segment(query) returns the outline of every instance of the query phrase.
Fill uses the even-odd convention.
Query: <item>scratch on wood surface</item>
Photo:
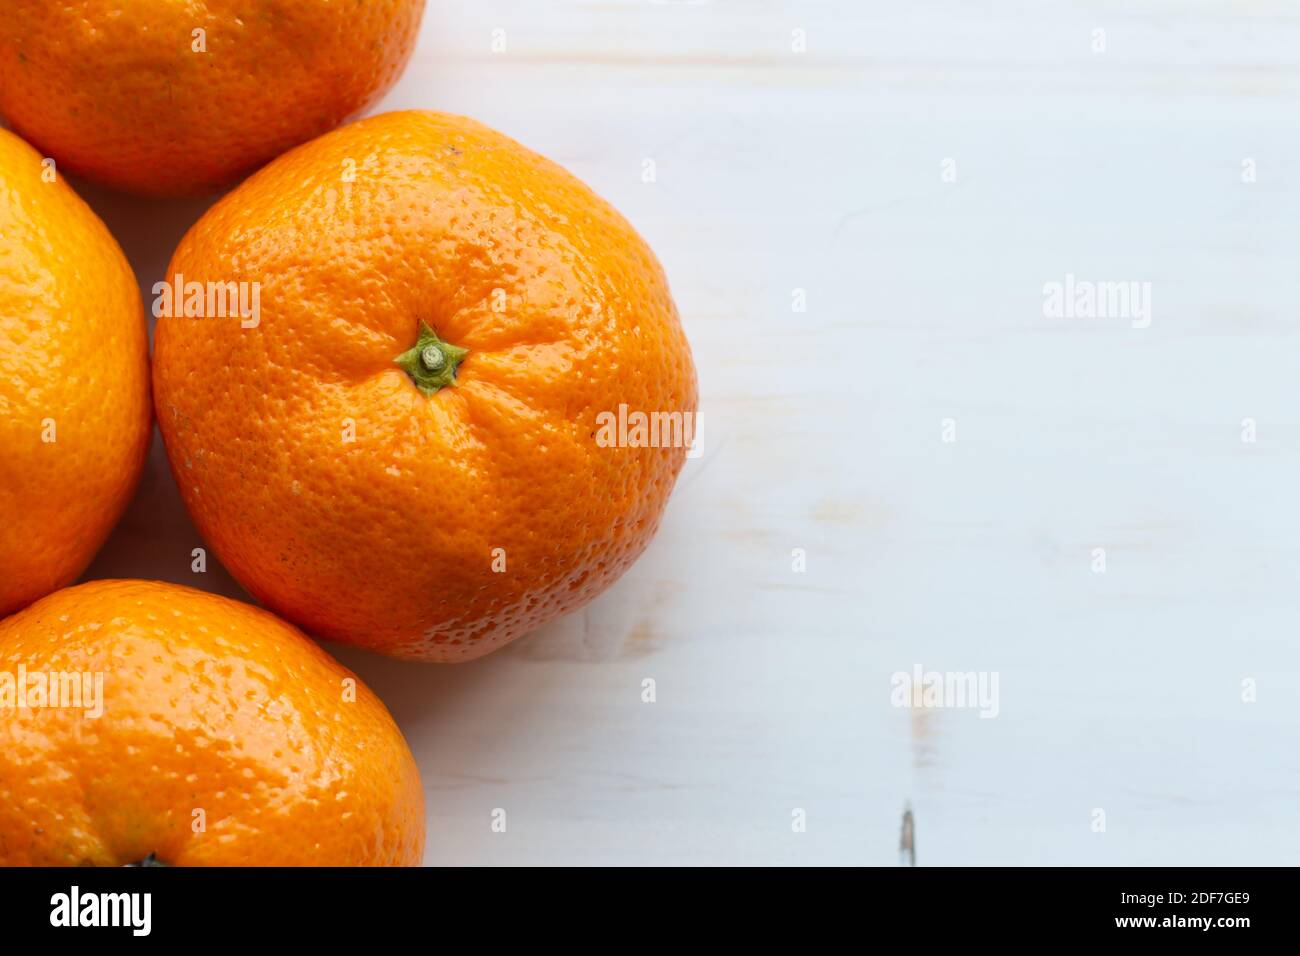
[[[936,750],[935,739],[935,712],[922,706],[919,698],[913,702],[910,712],[911,747],[914,766],[919,769],[930,767],[935,763]]]
[[[916,866],[915,822],[909,801],[905,806],[902,821],[902,825],[900,837],[900,865],[909,866]]]
[[[648,656],[661,650],[671,639],[671,633],[659,624],[658,612],[683,591],[679,584],[669,581],[645,583],[634,590],[625,590],[550,623],[515,642],[506,653],[522,659],[542,661],[596,662],[634,659]]]

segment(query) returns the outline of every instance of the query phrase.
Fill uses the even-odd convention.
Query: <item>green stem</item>
[[[395,358],[395,364],[404,370],[421,393],[427,396],[433,395],[442,388],[454,385],[457,368],[470,351],[445,342],[422,320],[416,345]]]

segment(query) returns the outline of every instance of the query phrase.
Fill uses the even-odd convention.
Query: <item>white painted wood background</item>
[[[588,609],[484,661],[455,668],[401,664],[344,648],[337,653],[386,699],[418,755],[429,800],[429,864],[897,864],[901,811],[912,803],[919,864],[1300,863],[1300,507],[1300,131],[1300,7],[1284,2],[815,2],[449,2],[431,2],[415,61],[379,109],[429,107],[474,115],[564,164],[621,208],[665,263],[699,364],[706,454],[685,468],[658,539],[632,573]],[[191,575],[188,554],[197,544],[157,444],[139,497],[88,576],[150,576],[240,594],[222,571]],[[78,184],[121,239],[147,291],[205,202],[142,203]],[[1000,715],[891,707],[890,676],[914,668],[998,673]],[[1044,318],[1042,285],[1065,278],[1151,282],[1153,322]],[[493,808],[507,810],[508,832],[491,832]],[[657,703],[640,700],[645,677],[657,681]],[[791,832],[794,809],[807,811],[807,832]],[[1106,573],[1092,572],[1093,549],[1106,549]],[[806,30],[807,53],[792,52],[793,30]],[[807,572],[791,571],[795,548],[807,551]],[[941,442],[942,420],[955,421],[957,441]],[[806,289],[807,312],[792,310],[793,290]],[[1242,442],[1245,418],[1257,422],[1257,442]],[[1256,681],[1257,702],[1242,702],[1244,679]]]

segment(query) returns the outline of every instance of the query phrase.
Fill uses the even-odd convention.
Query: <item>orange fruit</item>
[[[209,191],[228,183],[289,148],[331,129],[374,103],[396,81],[413,50],[425,0],[370,0],[350,2],[311,0],[206,0],[202,3],[150,0],[121,3],[104,0],[6,0],[0,19],[0,109],[14,129],[71,170],[133,193],[168,195]]]
[[[312,633],[413,660],[456,661],[476,657],[598,595],[627,569],[652,539],[683,460],[698,395],[692,359],[663,271],[648,246],[617,212],[562,168],[472,120],[429,112],[400,112],[356,122],[284,155],[222,199],[186,234],[168,271],[199,291],[209,283],[260,283],[260,312],[250,319],[164,316],[156,325],[154,374],[157,412],[174,473],[198,528],[231,572],[260,602]],[[608,428],[621,409],[634,427],[645,415],[661,415],[657,448],[644,430]]]
[[[143,466],[151,432],[147,336],[137,283],[124,255],[101,221],[58,176],[51,177],[39,154],[13,134],[0,129],[0,617],[74,580],[91,560],[129,502]]]
[[[165,865],[416,865],[421,861],[424,836],[423,795],[414,759],[384,705],[358,679],[297,630],[258,608],[188,588],[154,582],[108,580],[61,590],[0,623],[0,865],[124,865],[153,857]]]

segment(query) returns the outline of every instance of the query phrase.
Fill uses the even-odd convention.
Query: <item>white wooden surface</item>
[[[431,107],[473,115],[570,167],[628,215],[664,260],[696,354],[705,413],[705,456],[687,464],[658,540],[630,575],[588,609],[478,664],[425,668],[337,650],[386,699],[418,755],[429,799],[429,864],[897,863],[901,811],[913,804],[919,864],[1300,862],[1300,595],[1300,378],[1300,8],[1284,2],[739,2],[431,2],[415,62],[381,108]],[[238,595],[222,571],[191,575],[188,552],[197,544],[157,445],[140,495],[89,575],[157,577]],[[206,203],[140,203],[80,185],[128,249],[145,290],[163,274],[172,247]],[[1153,324],[1044,318],[1042,285],[1065,277],[1152,282]],[[892,708],[890,674],[924,668],[999,673],[1000,716]],[[640,702],[645,677],[657,680],[657,703]],[[1093,548],[1106,548],[1107,573],[1092,573]],[[507,810],[507,833],[491,831],[493,809]],[[1242,442],[1242,419],[1257,421],[1258,441]],[[793,809],[807,811],[807,832],[792,833]],[[795,548],[807,551],[807,572],[791,571]],[[794,30],[806,30],[807,53],[792,53]],[[1257,182],[1242,182],[1242,160],[1255,160]],[[1092,832],[1094,808],[1106,811],[1106,833]],[[1257,682],[1257,702],[1241,701],[1246,678]],[[792,310],[794,289],[806,290],[807,312]],[[956,182],[942,181],[943,160],[956,160]],[[950,417],[958,440],[939,440]]]

